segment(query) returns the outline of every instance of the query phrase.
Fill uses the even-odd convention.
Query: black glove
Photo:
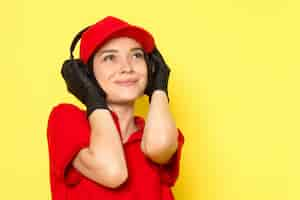
[[[160,90],[165,91],[169,102],[168,89],[168,83],[169,75],[171,70],[165,62],[162,56],[157,48],[155,47],[153,51],[148,54],[145,59],[148,67],[148,74],[151,76],[148,76],[148,84],[145,90],[145,94],[149,96],[149,102],[151,102],[151,97],[154,91],[156,90]],[[154,67],[154,72],[150,72],[152,67]]]
[[[104,91],[98,83],[93,74],[93,73],[89,72],[88,67],[79,59],[69,59],[64,62],[61,71],[61,73],[66,83],[68,91],[70,92],[80,100],[86,106],[87,110],[87,118],[95,109],[100,108],[105,109],[109,109],[106,102],[106,95]]]

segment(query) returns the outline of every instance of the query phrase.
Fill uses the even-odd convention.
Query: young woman
[[[169,110],[168,81],[170,70],[156,47],[154,40],[151,34],[143,28],[135,26],[115,17],[109,16],[86,28],[82,33],[80,47],[80,58],[64,61],[61,72],[69,92],[75,96],[86,106],[86,110],[82,110],[73,104],[61,103],[53,107],[48,120],[47,134],[50,164],[50,174],[51,194],[53,200],[169,200],[174,199],[171,189],[178,178],[181,152],[184,141],[183,133],[177,128]],[[134,105],[136,100],[145,94],[149,96],[149,110],[145,121],[141,116],[134,116]]]

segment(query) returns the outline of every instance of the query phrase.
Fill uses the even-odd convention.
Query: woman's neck
[[[134,119],[134,104],[131,105],[109,104],[109,108],[114,112],[115,112],[118,118],[119,123],[123,140],[122,142],[124,143],[130,135],[132,133],[136,131],[138,127],[136,125]]]

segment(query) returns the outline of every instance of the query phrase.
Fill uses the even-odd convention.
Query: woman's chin
[[[116,97],[111,99],[107,99],[108,101],[112,103],[125,104],[131,104],[135,102],[141,95],[137,94],[133,95],[131,94],[125,95],[124,93],[124,95]]]

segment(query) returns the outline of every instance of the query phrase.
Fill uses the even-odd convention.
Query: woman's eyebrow
[[[115,49],[104,49],[106,50],[101,50],[98,54],[99,56],[105,53],[115,53],[119,51]]]
[[[97,53],[98,55],[99,56],[105,53],[116,53],[119,51],[115,49],[103,49],[105,50],[101,50],[101,51]],[[139,47],[133,47],[135,48],[131,48],[130,51],[137,51],[138,50],[143,51],[143,48]]]
[[[139,50],[143,51],[143,48],[139,47],[134,47],[136,48],[132,48],[131,51],[134,51]]]

